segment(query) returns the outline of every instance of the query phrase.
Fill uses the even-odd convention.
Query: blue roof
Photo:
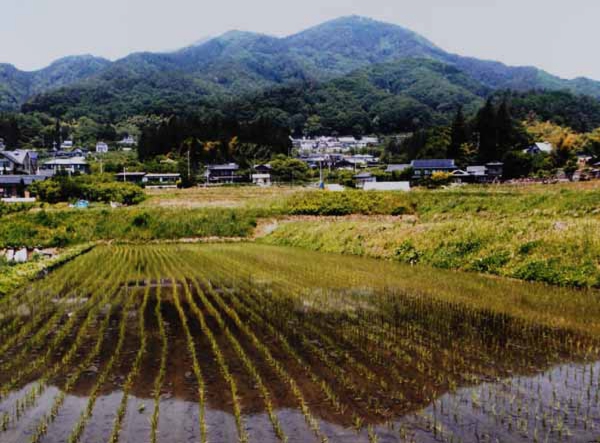
[[[411,163],[412,167],[418,169],[452,169],[456,168],[454,159],[425,159],[423,160],[413,160]]]

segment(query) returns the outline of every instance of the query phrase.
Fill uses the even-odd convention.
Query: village
[[[262,187],[288,182],[305,185],[312,184],[323,189],[339,191],[349,187],[363,190],[398,191],[408,191],[414,186],[433,183],[435,178],[443,185],[491,184],[504,182],[502,162],[490,162],[459,167],[454,159],[416,159],[403,164],[387,163],[380,161],[381,143],[379,137],[364,137],[360,139],[351,136],[339,137],[323,137],[291,139],[293,150],[290,157],[302,162],[309,172],[309,179],[298,177],[282,177],[276,174],[269,162],[251,164],[246,170],[236,163],[211,164],[203,165],[197,175],[197,185],[208,186],[249,184]],[[4,202],[34,202],[35,198],[28,190],[33,183],[46,180],[58,175],[76,176],[90,174],[92,164],[99,164],[102,173],[103,159],[111,153],[120,152],[135,156],[136,139],[128,136],[110,148],[104,141],[97,142],[94,149],[79,147],[70,140],[64,141],[47,153],[33,150],[12,150],[0,140],[0,196]],[[125,169],[113,174],[116,182],[134,183],[146,188],[176,188],[181,186],[182,174],[166,167],[164,172],[150,172]],[[594,162],[591,156],[577,155],[578,170],[569,178],[561,170],[552,181],[575,181],[600,178],[600,162]],[[536,142],[522,152],[531,156],[550,155],[554,147],[548,142]],[[524,182],[541,181],[525,177],[517,181]],[[162,163],[176,163],[168,159]]]

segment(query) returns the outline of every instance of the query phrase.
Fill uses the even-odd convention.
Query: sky
[[[600,80],[600,58],[597,53],[597,43],[600,39],[600,1],[592,0],[265,0],[1,0],[0,41],[0,62],[10,63],[24,70],[39,69],[66,55],[91,54],[115,60],[136,51],[166,51],[181,48],[208,36],[215,36],[232,29],[258,32],[279,36],[289,35],[327,20],[347,15],[356,14],[400,25],[419,33],[447,51],[469,56],[500,61],[512,65],[536,66],[565,78],[584,76]]]

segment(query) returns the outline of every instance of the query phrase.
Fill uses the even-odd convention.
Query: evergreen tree
[[[468,142],[468,130],[466,121],[463,112],[462,106],[459,106],[455,115],[451,128],[450,144],[447,153],[447,157],[459,161],[461,160],[462,152],[462,146]]]
[[[511,115],[509,105],[506,96],[502,101],[498,109],[496,117],[497,141],[497,146],[499,150],[496,160],[500,158],[513,147],[513,144],[515,140],[515,123]]]
[[[490,162],[498,159],[497,140],[498,142],[496,119],[496,111],[491,98],[488,98],[484,106],[479,112],[476,118],[476,127],[478,135],[478,157],[480,162]]]

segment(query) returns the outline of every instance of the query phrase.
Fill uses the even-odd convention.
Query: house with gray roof
[[[208,183],[234,183],[240,181],[242,177],[240,176],[238,172],[240,168],[236,163],[230,163],[226,164],[215,164],[207,166],[205,176]]]
[[[33,182],[45,180],[47,177],[43,175],[0,175],[0,197],[4,198],[27,197],[27,189]]]
[[[410,165],[413,169],[413,179],[417,180],[427,178],[436,172],[444,172],[451,173],[457,169],[454,159],[423,159],[419,160],[413,160]]]
[[[15,150],[13,151],[0,151],[0,174],[4,175],[23,174],[32,175],[30,174],[35,174],[37,167],[37,153],[26,150]]]
[[[42,174],[54,174],[60,172],[64,172],[69,174],[73,174],[77,173],[84,174],[89,172],[89,165],[84,157],[74,157],[70,158],[55,158],[44,163],[42,165],[40,169]]]

